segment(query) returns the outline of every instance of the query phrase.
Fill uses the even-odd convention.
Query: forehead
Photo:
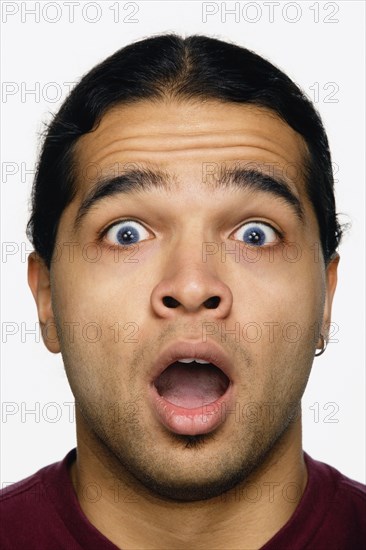
[[[303,178],[299,177],[307,152],[306,145],[302,137],[270,110],[255,106],[214,101],[196,102],[153,102],[147,100],[128,105],[119,105],[112,108],[105,113],[96,129],[80,138],[76,144],[75,155],[77,164],[78,194],[84,195],[93,184],[93,175],[105,176],[115,172],[117,166],[122,167],[129,163],[137,163],[141,166],[158,166],[178,176],[177,180],[190,185],[198,185],[197,170],[201,172],[203,163],[226,163],[242,161],[256,162],[263,166],[275,166],[277,171],[282,171],[285,179],[288,174],[297,174],[293,182],[300,195],[303,187]]]

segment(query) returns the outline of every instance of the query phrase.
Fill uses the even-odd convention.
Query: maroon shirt
[[[33,475],[0,491],[0,550],[81,550],[117,550],[115,546],[92,525],[81,510],[68,471],[69,466],[76,459],[76,449],[72,449],[62,461],[46,466]],[[308,482],[302,498],[292,517],[262,549],[267,550],[361,550],[366,548],[366,486],[348,478],[332,467],[314,460],[304,452],[308,475]]]

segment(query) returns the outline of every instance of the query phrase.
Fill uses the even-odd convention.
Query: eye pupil
[[[252,242],[258,242],[260,239],[260,237],[256,231],[251,231],[248,237],[248,239]]]
[[[265,233],[261,228],[257,227],[252,227],[247,229],[244,233],[244,240],[247,244],[256,245],[263,245],[266,239],[266,237]]]
[[[121,241],[121,242],[125,244],[126,242],[129,243],[137,240],[138,238],[139,237],[135,235],[131,229],[127,229],[123,228],[125,229],[120,230],[117,236]]]

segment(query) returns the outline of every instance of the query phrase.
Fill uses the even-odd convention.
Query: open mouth
[[[201,360],[195,360],[185,359],[180,361],[176,361],[171,364],[155,379],[154,384],[159,395],[171,404],[188,409],[193,409],[217,401],[227,390],[230,383],[229,379],[223,371],[215,365]]]
[[[227,418],[226,411],[234,410],[234,401],[236,393],[235,384],[235,367],[226,352],[213,341],[194,343],[177,340],[168,347],[156,358],[152,371],[153,375],[150,380],[148,394],[149,403],[155,419],[168,430],[176,434],[193,436],[213,432],[226,422]]]

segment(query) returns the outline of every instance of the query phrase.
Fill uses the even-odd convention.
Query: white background
[[[39,335],[25,333],[38,325],[37,311],[27,281],[27,253],[32,249],[25,235],[32,173],[39,145],[38,135],[68,92],[67,82],[75,82],[93,66],[118,49],[135,40],[163,32],[177,32],[185,35],[199,33],[234,42],[254,50],[280,67],[314,100],[314,83],[319,83],[319,98],[315,98],[329,137],[335,167],[337,208],[353,224],[340,249],[339,283],[335,299],[333,319],[339,329],[324,355],[316,359],[303,402],[304,448],[315,458],[333,465],[350,477],[365,482],[364,278],[364,149],[364,2],[240,2],[238,15],[225,15],[220,3],[212,3],[206,9],[218,12],[203,19],[204,5],[200,2],[153,2],[121,3],[107,2],[78,2],[75,6],[74,21],[70,23],[70,12],[65,2],[2,2],[2,78],[3,82],[2,109],[2,181],[1,185],[2,275],[1,311],[2,319],[2,364],[1,483],[8,484],[29,475],[44,465],[61,459],[75,443],[75,426],[72,415],[73,398],[64,373],[61,355],[49,354]],[[39,23],[35,20],[37,16],[26,11],[32,9],[39,11]],[[226,2],[226,9],[235,8],[234,2]],[[271,22],[269,3],[275,16]],[[335,96],[327,97],[335,89]]]

